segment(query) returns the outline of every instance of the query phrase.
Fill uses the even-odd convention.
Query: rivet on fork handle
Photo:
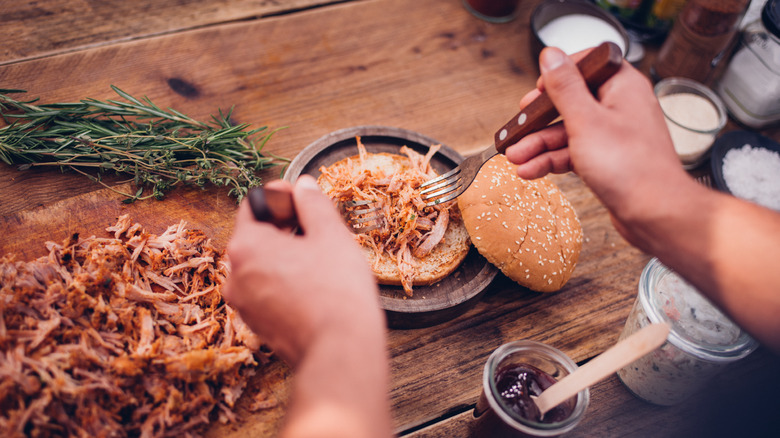
[[[557,118],[559,114],[546,92],[540,95],[495,133],[494,143],[498,152],[503,154],[507,147],[516,143],[525,136],[533,132],[540,130]],[[605,42],[595,48],[576,64],[589,87],[594,91],[621,68],[623,58],[621,50],[615,43]]]

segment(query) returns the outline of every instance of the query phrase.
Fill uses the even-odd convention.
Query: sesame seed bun
[[[575,211],[568,200],[556,185],[547,179],[523,180],[516,175],[514,166],[502,155],[497,155],[485,163],[472,184],[458,199],[460,210],[473,244],[488,261],[497,267],[507,276],[521,285],[538,292],[548,292],[560,290],[570,278],[578,260],[582,244],[582,229]]]

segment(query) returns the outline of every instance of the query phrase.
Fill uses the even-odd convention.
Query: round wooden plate
[[[415,286],[412,298],[407,298],[400,286],[380,285],[380,302],[386,313],[389,326],[395,328],[415,328],[438,324],[461,314],[475,303],[499,271],[479,254],[473,245],[466,258],[457,270],[439,282],[429,286]],[[309,174],[317,178],[320,174],[320,167],[332,164],[344,158],[358,155],[356,136],[360,137],[368,152],[400,153],[400,148],[404,145],[422,154],[426,153],[431,145],[442,143],[415,132],[393,127],[375,126],[359,126],[333,132],[322,137],[308,146],[296,156],[285,173],[284,179],[292,183],[302,174]],[[459,153],[443,144],[438,153],[432,157],[431,164],[440,175],[458,165],[464,159]]]

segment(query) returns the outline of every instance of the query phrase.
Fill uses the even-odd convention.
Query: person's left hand
[[[339,330],[345,333],[370,328],[384,329],[384,317],[378,305],[378,290],[372,273],[364,256],[330,200],[322,193],[313,177],[303,175],[293,189],[284,181],[272,181],[266,186],[292,191],[302,235],[296,235],[267,223],[255,221],[247,201],[242,202],[238,212],[234,232],[227,251],[232,267],[232,271],[223,295],[239,312],[243,320],[266,342],[291,365],[297,364],[316,338],[330,330]]]

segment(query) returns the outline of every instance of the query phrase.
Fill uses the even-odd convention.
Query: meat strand
[[[71,236],[61,244],[47,242],[48,256],[29,262],[16,261],[13,256],[0,257],[0,428],[10,436],[199,436],[212,420],[233,421],[238,417],[233,408],[247,386],[248,379],[266,362],[269,353],[260,352],[261,341],[223,300],[220,293],[229,272],[229,264],[222,253],[214,249],[203,233],[187,229],[184,222],[171,226],[160,236],[149,234],[127,216],[120,217],[115,225],[107,229],[113,238]],[[266,400],[263,405],[253,400],[252,406],[272,407],[276,400]]]

